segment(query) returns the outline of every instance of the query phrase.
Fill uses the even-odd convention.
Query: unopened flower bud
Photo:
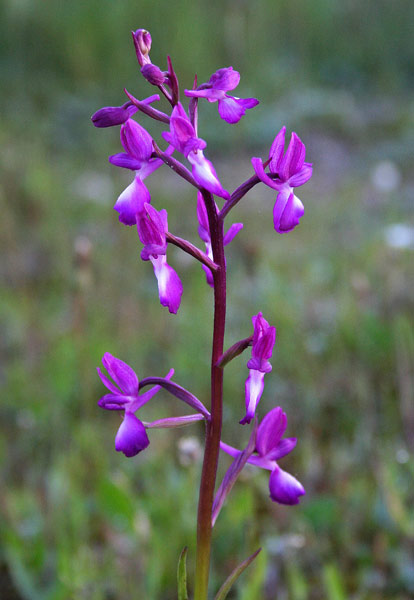
[[[138,61],[141,67],[146,64],[150,64],[151,62],[149,55],[152,40],[150,34],[147,30],[143,29],[139,29],[134,32],[132,32],[133,40]]]
[[[151,63],[147,63],[141,68],[141,72],[144,77],[149,83],[153,85],[158,86],[163,84],[165,80],[165,76],[159,67]]]

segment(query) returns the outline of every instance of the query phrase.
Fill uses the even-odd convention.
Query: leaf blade
[[[188,548],[185,546],[180,554],[177,571],[178,596],[178,600],[188,600],[187,585],[186,560]]]
[[[216,595],[214,600],[225,600],[229,591],[234,583],[243,572],[253,561],[261,551],[261,547],[259,549],[237,566],[228,577],[223,584]]]

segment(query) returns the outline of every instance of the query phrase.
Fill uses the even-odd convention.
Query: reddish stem
[[[213,273],[214,289],[214,324],[211,367],[211,419],[206,425],[206,441],[200,487],[197,528],[197,547],[195,593],[194,600],[207,600],[211,547],[212,521],[212,510],[219,454],[222,422],[223,371],[217,364],[223,353],[226,311],[226,275],[223,237],[223,220],[219,218],[214,200],[210,192],[201,189],[203,196],[208,216],[214,263],[220,267]]]

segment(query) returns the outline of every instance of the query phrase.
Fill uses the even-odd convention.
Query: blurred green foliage
[[[231,189],[251,174],[250,155],[266,156],[271,139],[283,123],[299,132],[315,165],[315,176],[300,194],[307,211],[298,228],[287,236],[275,235],[271,222],[272,192],[257,186],[228,218],[246,225],[228,251],[229,297],[227,344],[251,333],[250,316],[261,310],[278,331],[272,373],[267,378],[260,414],[279,403],[289,414],[288,435],[299,437],[297,449],[282,464],[305,484],[307,496],[297,508],[277,506],[269,502],[266,474],[250,467],[243,473],[217,523],[214,544],[212,589],[217,590],[235,565],[261,545],[264,549],[229,597],[245,600],[388,599],[408,600],[414,593],[413,547],[414,406],[413,247],[389,242],[389,226],[398,223],[412,229],[414,125],[412,106],[414,47],[411,28],[414,4],[408,0],[366,2],[314,0],[178,2],[3,0],[0,6],[1,127],[2,165],[0,196],[1,295],[0,300],[0,458],[0,587],[2,600],[120,600],[136,598],[175,599],[175,569],[180,550],[188,544],[189,588],[194,567],[196,496],[200,467],[200,457],[186,455],[179,443],[184,436],[202,440],[201,424],[183,431],[151,431],[149,450],[130,461],[114,453],[113,440],[120,417],[98,410],[95,403],[103,391],[94,369],[106,350],[130,363],[140,376],[164,374],[174,365],[177,381],[208,402],[211,298],[202,270],[171,247],[169,257],[185,283],[182,307],[174,318],[159,305],[152,269],[140,261],[136,231],[119,225],[111,206],[131,177],[106,164],[106,155],[119,151],[118,132],[94,130],[88,116],[102,105],[123,103],[123,85],[141,98],[153,91],[138,76],[129,30],[146,26],[153,36],[152,60],[162,66],[170,52],[183,86],[190,87],[195,70],[203,81],[216,69],[231,64],[241,72],[240,96],[257,95],[263,103],[233,128],[219,121],[216,106],[200,105],[200,129],[224,185]],[[149,183],[155,206],[168,208],[170,230],[197,243],[194,194],[165,169]],[[244,410],[245,355],[226,367],[224,439],[241,448],[248,433],[236,425]],[[145,410],[145,419],[177,414],[178,404],[164,393]]]

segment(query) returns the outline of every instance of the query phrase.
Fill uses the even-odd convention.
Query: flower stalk
[[[205,447],[200,488],[197,525],[197,543],[195,589],[194,600],[207,600],[211,549],[212,520],[212,511],[221,437],[223,406],[223,371],[217,364],[223,353],[226,313],[226,276],[224,246],[223,220],[219,218],[213,197],[209,191],[202,190],[208,217],[214,262],[219,266],[218,270],[213,273],[214,297],[214,322],[211,364],[211,405],[210,409],[211,417],[206,429]]]
[[[152,37],[146,29],[131,32],[142,77],[162,93],[172,107],[169,115],[150,106],[161,98],[157,93],[141,101],[124,89],[129,101],[122,105],[103,107],[92,116],[94,127],[103,128],[120,125],[120,137],[124,152],[109,156],[111,164],[134,172],[133,180],[117,199],[114,208],[121,223],[135,229],[142,246],[140,259],[152,265],[157,283],[160,304],[174,314],[179,310],[184,291],[180,276],[167,261],[168,245],[173,244],[199,262],[206,275],[207,289],[213,288],[214,310],[210,375],[211,391],[209,409],[191,392],[173,381],[174,368],[164,377],[147,377],[140,380],[131,366],[107,352],[101,361],[107,372],[97,371],[107,392],[97,403],[102,409],[121,412],[122,420],[115,438],[115,449],[131,459],[149,447],[151,430],[182,427],[205,421],[205,445],[199,492],[197,523],[196,570],[194,581],[194,600],[208,600],[212,529],[243,467],[248,463],[270,471],[269,486],[270,498],[277,503],[295,505],[306,492],[300,482],[279,467],[278,461],[295,448],[297,438],[283,438],[288,419],[280,407],[273,408],[259,423],[256,414],[264,387],[264,376],[272,371],[271,358],[276,339],[276,329],[259,312],[252,317],[253,333],[239,340],[224,352],[224,340],[226,321],[226,264],[225,249],[243,229],[243,223],[234,223],[224,232],[224,218],[252,188],[261,182],[277,192],[273,212],[274,229],[280,234],[292,232],[304,213],[303,205],[293,192],[312,176],[312,164],[305,162],[305,145],[294,132],[285,153],[285,127],[276,136],[266,161],[254,156],[251,160],[255,173],[230,194],[222,185],[213,163],[203,154],[208,143],[198,135],[198,105],[200,101],[217,102],[219,117],[227,123],[234,124],[259,103],[256,98],[239,98],[228,93],[238,86],[241,75],[230,66],[214,72],[208,81],[197,86],[197,76],[192,89],[183,91],[189,99],[188,110],[181,104],[179,83],[169,55],[166,71],[152,63],[150,56]],[[205,251],[169,231],[167,210],[154,206],[146,180],[165,165],[192,186],[194,195],[193,215],[197,215],[199,237],[205,245]],[[249,441],[242,451],[222,442],[224,367],[249,347],[252,355],[246,364],[249,374],[245,382],[245,415],[239,423],[246,426],[251,423]],[[145,421],[135,415],[162,389],[190,408],[193,413]],[[169,144],[164,152],[148,131],[132,117],[141,113],[168,126],[161,136]],[[216,600],[223,600],[235,580],[255,558],[256,552],[234,569],[216,596]],[[178,576],[179,600],[188,598],[184,549],[179,563]],[[234,458],[220,485],[216,486],[217,472],[220,451]],[[222,209],[217,205],[215,197],[222,199]],[[184,157],[179,160],[172,155],[176,152]],[[182,215],[187,215],[187,209],[181,206]],[[191,170],[181,161],[188,160]]]

